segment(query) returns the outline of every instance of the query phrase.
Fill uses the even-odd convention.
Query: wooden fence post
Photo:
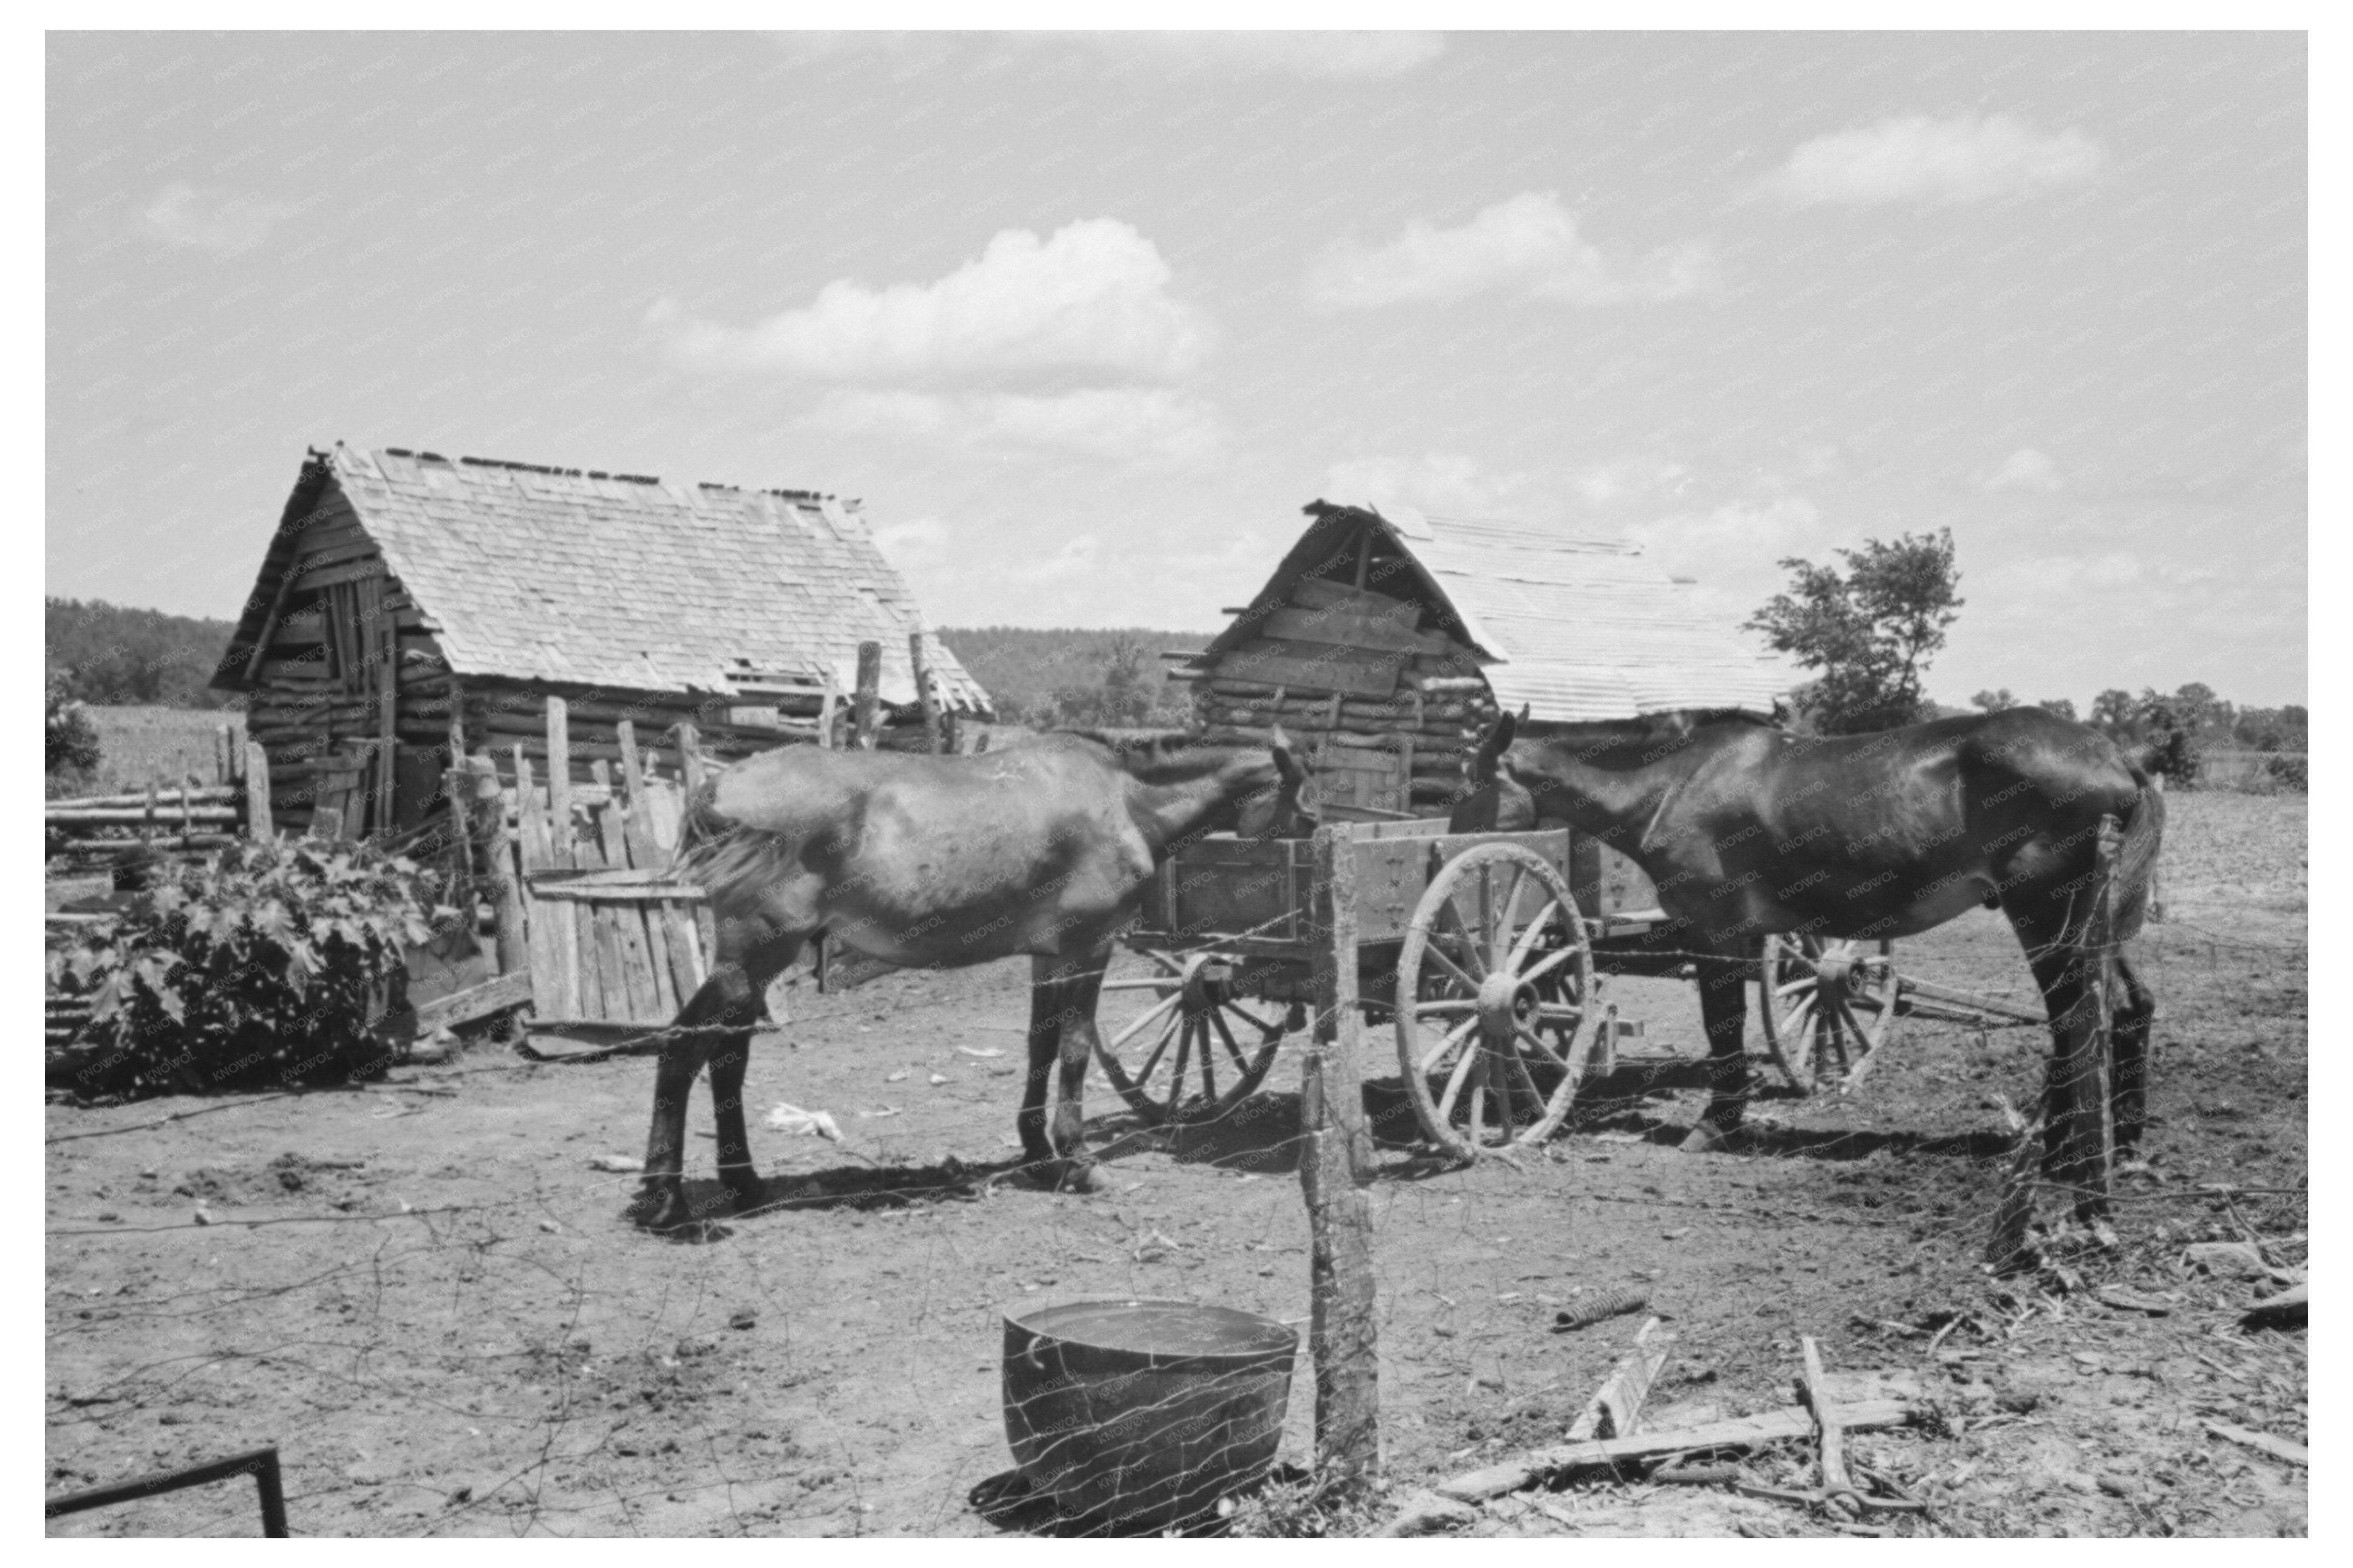
[[[501,974],[510,974],[531,969],[528,937],[516,859],[494,760],[486,752],[467,760],[467,771],[472,776],[473,794],[486,821],[484,836],[484,862],[491,883],[496,914],[495,944]]]
[[[1313,907],[1314,1016],[1313,1046],[1303,1065],[1300,1175],[1311,1226],[1311,1347],[1315,1380],[1316,1474],[1324,1485],[1348,1485],[1377,1478],[1379,1464],[1377,1334],[1369,1201],[1363,1185],[1371,1176],[1372,1154],[1359,1075],[1361,1017],[1357,1005],[1356,853],[1347,827],[1319,827],[1314,838]]]
[[[859,749],[874,749],[877,738],[877,715],[882,645],[875,640],[860,643],[854,701],[854,747]]]
[[[269,770],[267,754],[259,744],[248,741],[245,748],[246,765],[244,781],[248,836],[257,842],[267,842],[275,839]]]
[[[909,635],[911,662],[924,732],[926,752],[937,754],[943,749],[940,710],[931,684],[923,646],[923,633],[919,630]]]
[[[824,748],[832,748],[836,746],[835,729],[839,703],[837,677],[829,665],[823,671],[823,683],[818,726],[818,744]]]

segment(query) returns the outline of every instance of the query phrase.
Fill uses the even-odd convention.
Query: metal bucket
[[[1211,1511],[1219,1498],[1258,1482],[1271,1464],[1281,1437],[1298,1341],[1296,1330],[1272,1319],[1234,1308],[1170,1300],[1124,1298],[1084,1301],[1009,1310],[1004,1315],[1003,1404],[1009,1445],[1032,1491],[1050,1499],[1062,1517],[1133,1523],[1175,1523]]]

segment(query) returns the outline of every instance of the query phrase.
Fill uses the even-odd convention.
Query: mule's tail
[[[2126,762],[2137,787],[2137,797],[2124,823],[2112,888],[2113,929],[2119,941],[2137,935],[2147,915],[2153,889],[2155,868],[2161,848],[2165,814],[2165,796],[2143,766],[2128,756]]]
[[[774,833],[746,826],[717,809],[718,779],[711,778],[693,792],[685,805],[670,873],[673,879],[702,887],[716,900],[730,890],[767,881],[788,857],[788,847]]]

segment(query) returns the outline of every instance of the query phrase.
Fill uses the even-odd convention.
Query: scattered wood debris
[[[2308,1468],[2310,1453],[2306,1446],[2230,1424],[2209,1419],[2202,1422],[2206,1430],[2213,1435]]]
[[[1620,1361],[1566,1434],[1570,1441],[1632,1436],[1638,1428],[1641,1409],[1651,1387],[1671,1348],[1668,1337],[1656,1335],[1662,1320],[1655,1317],[1648,1319],[1635,1337],[1632,1350]]]
[[[2252,1305],[2241,1319],[2244,1326],[2261,1328],[2305,1326],[2308,1320],[2308,1283],[2299,1283],[2271,1296],[2260,1298]]]
[[[2174,1310],[2173,1303],[2161,1298],[2136,1291],[2120,1285],[2110,1284],[2100,1287],[2094,1293],[2095,1299],[2116,1310],[2139,1312],[2150,1316],[2167,1316]]]
[[[1576,1330],[1618,1316],[1639,1310],[1648,1305],[1647,1290],[1638,1287],[1625,1287],[1596,1292],[1580,1298],[1556,1313],[1556,1330]]]
[[[1728,1449],[1744,1450],[1810,1436],[1815,1427],[1808,1410],[1792,1407],[1693,1427],[1647,1432],[1631,1436],[1554,1445],[1530,1451],[1504,1463],[1452,1478],[1435,1489],[1443,1496],[1475,1501],[1524,1489],[1545,1479],[1593,1468],[1615,1469],[1634,1462],[1662,1459],[1676,1455]],[[1909,1401],[1886,1400],[1839,1406],[1838,1417],[1844,1431],[1883,1430],[1912,1424],[1922,1415],[1922,1406]]]

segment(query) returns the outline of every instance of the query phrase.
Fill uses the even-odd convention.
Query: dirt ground
[[[840,997],[796,992],[789,1031],[758,1040],[750,1072],[754,1150],[780,1202],[705,1245],[653,1239],[623,1219],[635,1178],[592,1169],[595,1156],[642,1154],[652,1079],[647,1060],[531,1065],[496,1045],[360,1090],[47,1108],[46,1489],[52,1495],[269,1443],[280,1446],[297,1535],[992,1535],[966,1491],[1010,1463],[998,1404],[1002,1308],[1115,1293],[1202,1298],[1304,1320],[1307,1225],[1285,1132],[1295,1121],[1296,1054],[1277,1065],[1264,1113],[1208,1134],[1140,1137],[1100,1075],[1090,1075],[1092,1130],[1111,1150],[1109,1191],[1074,1198],[985,1180],[1011,1159],[1027,969],[1007,964],[955,975],[899,975]],[[1375,1185],[1383,1435],[1390,1497],[1559,1436],[1642,1319],[1553,1332],[1555,1310],[1578,1292],[1640,1284],[1674,1337],[1648,1425],[1786,1405],[1800,1334],[1815,1335],[1831,1369],[1915,1369],[1939,1404],[1939,1424],[1853,1439],[1859,1458],[1932,1505],[1896,1534],[2303,1534],[2306,1471],[2208,1433],[2206,1420],[2308,1441],[2305,1333],[2239,1329],[2238,1310],[2269,1285],[2189,1273],[2182,1246],[2252,1226],[2301,1266],[2307,1224],[2306,820],[2304,797],[2174,796],[2163,885],[2170,916],[2137,944],[2160,1006],[2147,1168],[2119,1181],[2119,1252],[2076,1258],[2072,1278],[1989,1281],[1978,1263],[2008,1143],[1995,1097],[2031,1103],[2048,1036],[1907,1021],[1884,1065],[1852,1099],[1765,1093],[1745,1152],[1686,1157],[1673,1148],[1700,1108],[1698,1010],[1689,986],[1621,980],[1610,992],[1649,1028],[1565,1132],[1523,1168],[1441,1169],[1390,1146]],[[1503,1500],[1465,1528],[1473,1534],[1824,1534],[1824,1518],[1718,1488],[1588,1485]],[[2031,982],[2005,926],[1983,913],[1898,946],[1903,965],[1940,982],[2023,998]],[[53,1535],[255,1534],[252,1491],[213,1486],[53,1521]],[[759,1118],[780,1100],[833,1114],[846,1145],[766,1129]],[[1393,1046],[1369,1031],[1365,1065],[1377,1114],[1397,1107]],[[1309,1457],[1313,1388],[1302,1364],[1282,1458]],[[2164,1317],[2107,1308],[2093,1293],[2116,1283],[2165,1300]],[[1795,1446],[1748,1462],[1752,1480],[1795,1483]],[[696,1135],[688,1173],[710,1190],[712,1140]],[[2229,1207],[2200,1183],[2237,1185]]]

